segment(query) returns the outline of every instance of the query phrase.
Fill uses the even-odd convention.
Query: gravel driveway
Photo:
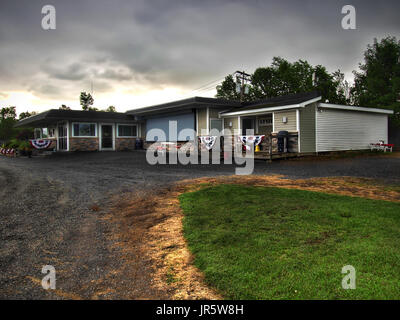
[[[174,181],[198,177],[235,174],[233,165],[165,165],[151,166],[146,163],[145,152],[82,153],[56,154],[47,157],[21,158],[10,158],[0,157],[0,236],[1,240],[0,255],[0,299],[39,299],[82,298],[86,299],[107,298],[117,299],[130,298],[168,298],[167,293],[153,291],[149,271],[137,256],[137,265],[123,267],[126,253],[116,246],[112,236],[113,226],[103,218],[108,206],[110,197],[133,192],[156,192],[157,188],[166,186]],[[351,176],[381,178],[390,183],[400,185],[400,157],[359,157],[354,159],[278,161],[272,163],[256,162],[255,174],[282,174],[290,178],[306,178],[328,176]],[[40,284],[43,275],[41,271],[43,265],[53,265],[57,272],[57,291],[43,290]]]

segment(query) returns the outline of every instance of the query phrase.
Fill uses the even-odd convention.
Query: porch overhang
[[[260,108],[250,109],[239,111],[241,110],[230,112],[221,112],[219,113],[221,117],[234,116],[242,116],[247,115],[251,116],[253,115],[257,115],[274,112],[274,111],[278,111],[292,109],[296,109],[303,108],[308,105],[319,101],[323,98],[321,96],[316,98],[305,101],[301,103],[288,105],[270,107]]]

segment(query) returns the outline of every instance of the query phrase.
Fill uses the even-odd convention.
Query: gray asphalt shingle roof
[[[82,121],[95,122],[99,121],[112,122],[134,122],[134,118],[126,113],[110,112],[92,111],[70,110],[66,110],[53,109],[46,111],[22,120],[18,121],[16,127],[28,126],[32,126],[65,120],[76,121]]]

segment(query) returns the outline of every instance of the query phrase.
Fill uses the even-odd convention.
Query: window
[[[267,118],[269,119],[259,119],[259,121],[258,125],[261,126],[268,126],[272,125],[272,118]]]
[[[35,128],[34,131],[34,138],[37,139],[41,139],[42,137],[42,129],[40,128]]]
[[[49,133],[48,128],[35,128],[34,131],[34,138],[37,139],[44,139],[50,137]]]
[[[55,128],[49,128],[48,131],[48,137],[50,138],[54,138],[55,136]]]
[[[73,136],[76,137],[96,137],[97,135],[96,128],[96,124],[94,123],[73,123]]]
[[[42,128],[42,138],[48,138],[49,136],[48,132],[48,128]]]
[[[135,125],[118,125],[118,137],[136,137],[137,135],[137,126]]]
[[[222,127],[222,120],[220,119],[211,119],[210,122],[210,131],[214,129],[219,130],[217,131],[221,132],[223,128]]]

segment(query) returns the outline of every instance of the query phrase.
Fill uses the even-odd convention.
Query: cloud
[[[45,98],[63,97],[62,89],[59,87],[49,84],[33,84],[32,86],[28,88],[28,91],[34,94],[35,96]]]
[[[103,71],[96,71],[95,74],[96,78],[108,79],[120,81],[124,81],[133,79],[133,75],[130,70],[126,70],[118,68],[116,69],[107,69]]]
[[[55,65],[46,64],[42,65],[42,70],[47,73],[47,74],[50,78],[54,78],[56,79],[73,81],[82,80],[87,77],[86,67],[78,62],[75,62],[71,64],[66,66],[58,66],[60,65],[54,66]]]
[[[206,83],[224,76],[238,69],[253,72],[256,67],[269,65],[273,56],[281,56],[291,61],[304,59],[315,65],[322,64],[331,72],[339,68],[349,76],[361,61],[367,44],[372,42],[374,37],[382,37],[389,34],[400,37],[400,22],[397,16],[400,8],[400,1],[352,1],[357,11],[357,30],[346,31],[341,28],[341,8],[348,2],[343,0],[324,2],[315,0],[301,1],[226,1],[222,0],[186,1],[143,0],[131,1],[116,0],[52,1],[57,13],[57,30],[41,30],[41,7],[48,3],[43,0],[1,0],[0,5],[0,86],[4,92],[25,90],[34,94],[40,99],[76,101],[80,91],[89,91],[93,82],[95,90],[95,100],[100,103],[103,95],[119,94],[123,91],[131,91],[137,94],[126,95],[126,105],[132,105],[139,99],[137,95],[170,88],[175,92],[188,92]],[[152,105],[151,95],[145,97]]]

